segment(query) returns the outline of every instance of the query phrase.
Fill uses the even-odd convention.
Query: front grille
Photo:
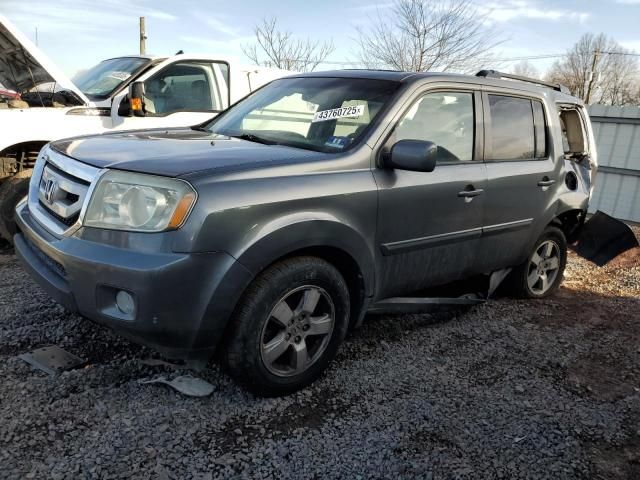
[[[72,234],[81,221],[81,212],[95,183],[100,176],[101,170],[92,166],[75,160],[49,147],[45,147],[39,157],[35,167],[29,189],[28,202],[29,210],[35,220],[50,233],[58,237]]]
[[[38,188],[38,203],[44,211],[56,220],[67,227],[73,226],[79,218],[81,209],[90,184],[86,181],[69,174],[52,164],[45,163]]]
[[[80,211],[70,217],[69,218],[65,218],[53,211],[48,208],[43,202],[39,200],[39,204],[53,217],[60,222],[70,227],[75,224],[79,217]]]

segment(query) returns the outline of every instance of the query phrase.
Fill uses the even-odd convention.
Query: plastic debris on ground
[[[142,384],[165,384],[171,387],[177,391],[188,396],[197,397],[204,397],[210,395],[215,389],[213,385],[199,378],[188,376],[178,376],[169,381],[164,377],[139,382]]]

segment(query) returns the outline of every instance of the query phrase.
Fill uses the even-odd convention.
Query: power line
[[[568,53],[551,53],[547,54],[531,55],[524,56],[504,57],[489,58],[488,61],[503,62],[523,61],[534,60],[541,60],[565,57]],[[384,67],[386,65],[382,63],[377,63],[357,61],[335,61],[325,60],[317,63],[324,65],[328,65],[349,66],[353,67],[369,65],[368,66]],[[640,53],[631,52],[599,51],[599,55],[619,55],[640,57]],[[285,59],[288,61],[306,61],[303,59]]]
[[[640,53],[632,52],[616,52],[602,51],[599,53],[604,54],[614,55],[633,56],[640,57]]]

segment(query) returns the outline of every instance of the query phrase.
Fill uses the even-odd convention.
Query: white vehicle
[[[30,41],[4,17],[0,14],[0,84],[5,94],[0,96],[0,235],[10,241],[16,230],[14,219],[15,204],[27,193],[28,181],[39,150],[50,141],[73,136],[122,130],[187,126],[202,123],[264,84],[290,73],[283,70],[243,65],[232,59],[219,56],[180,54],[167,58],[139,56],[126,56],[104,60],[97,65],[78,74],[73,81],[67,77]]]

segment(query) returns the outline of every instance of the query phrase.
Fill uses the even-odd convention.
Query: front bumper
[[[59,238],[50,234],[30,215],[28,206],[24,203],[17,207],[16,218],[21,232],[14,237],[17,255],[26,269],[51,297],[68,309],[106,326],[135,341],[152,347],[172,358],[200,358],[211,353],[221,338],[236,302],[250,280],[250,273],[229,255],[223,252],[203,253],[154,253],[137,251],[85,240],[74,236]],[[130,293],[135,300],[135,310],[128,315],[116,307],[116,293],[122,290]]]

